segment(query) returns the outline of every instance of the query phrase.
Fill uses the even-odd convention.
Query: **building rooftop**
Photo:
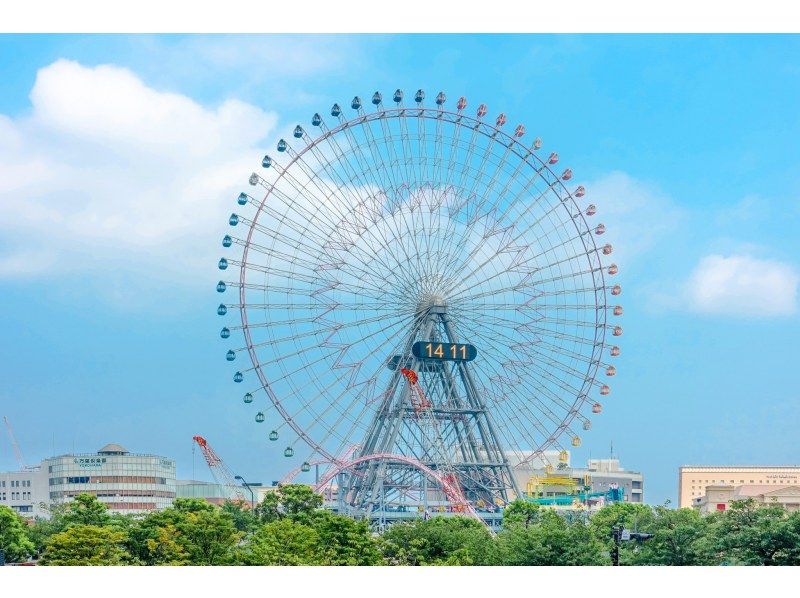
[[[130,452],[120,445],[114,443],[110,443],[98,450],[98,454],[111,455],[122,455],[127,454]]]

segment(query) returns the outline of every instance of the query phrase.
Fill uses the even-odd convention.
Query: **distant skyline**
[[[5,341],[0,346],[0,416],[8,415],[28,462],[66,452],[92,452],[109,442],[177,459],[179,478],[192,476],[192,435],[203,434],[236,474],[268,484],[294,465],[251,419],[234,384],[218,334],[216,268],[228,216],[262,155],[299,123],[354,96],[420,88],[489,104],[490,112],[506,112],[510,124],[521,123],[572,168],[607,227],[620,269],[625,334],[609,401],[572,457],[573,465],[608,456],[612,444],[624,467],[644,473],[646,502],[676,501],[680,464],[797,464],[798,399],[800,240],[799,163],[800,38],[796,36],[426,35],[390,36],[129,36],[1,35],[0,46],[0,284]],[[17,467],[4,429],[0,435],[0,471]],[[199,450],[194,457],[197,478],[211,479]]]

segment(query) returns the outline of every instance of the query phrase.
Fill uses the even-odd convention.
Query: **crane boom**
[[[234,477],[224,462],[208,443],[204,437],[196,435],[192,438],[200,448],[212,474],[216,482],[223,486],[229,487],[233,492],[236,500],[245,502],[245,498],[240,487],[235,482]]]
[[[21,471],[25,469],[24,459],[14,434],[13,429],[10,422],[6,416],[2,416],[8,433],[14,453],[19,467]]]

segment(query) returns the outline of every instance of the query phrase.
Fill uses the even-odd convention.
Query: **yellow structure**
[[[757,486],[776,489],[789,486],[800,486],[800,466],[681,466],[679,470],[678,506],[682,508],[692,507],[694,502],[701,498],[706,496],[708,487],[715,487],[726,486],[735,488],[741,486]]]

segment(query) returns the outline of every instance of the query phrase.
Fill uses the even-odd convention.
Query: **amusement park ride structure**
[[[606,226],[588,224],[598,208],[584,203],[585,187],[567,188],[573,170],[556,171],[557,152],[540,154],[542,142],[523,143],[524,125],[505,133],[506,114],[488,121],[485,103],[469,116],[465,97],[450,110],[441,91],[430,108],[421,89],[407,106],[399,89],[386,107],[379,91],[372,96],[372,112],[355,96],[350,118],[334,103],[329,126],[319,113],[311,118],[315,136],[299,125],[293,131],[296,147],[281,138],[276,149],[285,159],[263,156],[262,170],[249,176],[255,194],[241,193],[236,200],[245,212],[230,214],[229,225],[245,233],[224,235],[223,247],[241,247],[241,257],[221,257],[218,269],[238,268],[238,277],[217,282],[218,293],[234,292],[234,298],[216,308],[220,316],[239,312],[240,323],[227,323],[219,334],[224,340],[240,336],[242,345],[227,350],[226,359],[249,358],[233,375],[234,382],[249,384],[243,403],[265,402],[277,418],[267,436],[271,442],[290,432],[284,456],[293,459],[296,445],[309,448],[301,463],[285,479],[325,466],[314,487],[331,497],[334,483],[338,510],[382,524],[442,507],[496,523],[505,504],[522,494],[509,462],[524,467],[547,448],[582,444],[577,429],[588,430],[611,388],[598,378],[618,373],[608,360],[621,354],[606,338],[622,336],[622,328],[609,320],[622,315],[622,307],[613,302],[622,287],[605,281],[619,271],[615,263],[604,267],[601,259],[614,251],[610,244],[596,244]],[[268,417],[261,406],[253,419],[262,425]]]

